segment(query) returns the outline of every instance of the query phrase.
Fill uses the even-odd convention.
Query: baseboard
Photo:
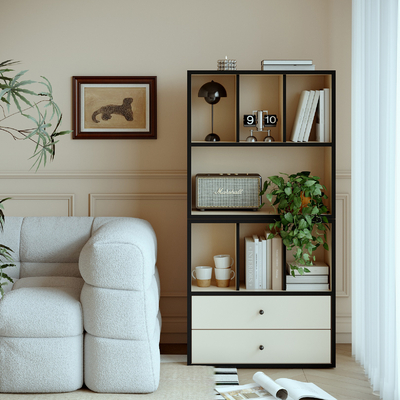
[[[187,354],[187,344],[185,343],[160,343],[160,353],[163,354]]]

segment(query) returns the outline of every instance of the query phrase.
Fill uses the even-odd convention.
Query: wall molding
[[[336,198],[336,202],[340,201],[343,205],[342,204],[343,209],[342,220],[343,231],[341,233],[340,238],[337,238],[337,242],[341,240],[342,251],[341,258],[341,264],[343,268],[341,285],[342,289],[341,291],[336,291],[336,297],[350,297],[350,262],[351,258],[349,252],[350,254],[350,213],[349,215],[350,208],[349,204],[350,200],[350,195],[348,194],[337,193]],[[338,259],[337,257],[336,262],[336,270],[337,272]],[[337,215],[338,219],[341,215]]]
[[[161,170],[155,171],[151,171],[145,170],[147,171],[42,171],[37,173],[33,172],[20,171],[6,172],[0,173],[0,179],[187,179],[187,173],[185,170],[165,171]],[[351,170],[343,170],[336,173],[336,179],[351,179]]]
[[[0,173],[0,179],[186,179],[187,175],[185,171],[176,170],[178,171],[100,171],[44,171],[39,173],[19,171]]]
[[[341,171],[337,171],[336,174],[336,179],[351,179],[351,171],[349,170],[343,170]]]
[[[54,201],[60,200],[67,201],[67,216],[71,217],[75,215],[75,194],[47,194],[43,193],[39,194],[33,193],[25,193],[23,194],[0,194],[0,199],[4,198],[9,197],[13,200],[21,200],[25,201],[34,200],[49,200]]]

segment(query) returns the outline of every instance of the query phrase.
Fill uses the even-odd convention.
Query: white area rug
[[[92,400],[107,399],[116,400],[118,399],[125,400],[205,400],[215,398],[214,385],[214,371],[213,367],[201,366],[186,366],[186,356],[162,356],[160,385],[156,392],[149,394],[118,394],[96,393],[86,389],[82,389],[74,392],[66,393],[34,394],[0,394],[0,400]]]

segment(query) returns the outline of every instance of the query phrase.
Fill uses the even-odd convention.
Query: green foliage
[[[35,145],[33,156],[34,162],[32,167],[36,166],[36,170],[42,165],[46,165],[48,158],[53,159],[55,155],[56,137],[71,133],[71,131],[58,131],[62,119],[62,115],[60,110],[53,98],[53,92],[51,84],[45,77],[41,77],[43,80],[39,82],[28,80],[23,80],[26,70],[18,73],[13,76],[8,75],[15,71],[9,67],[17,63],[11,60],[7,60],[0,63],[0,106],[3,116],[0,115],[0,131],[7,133],[12,136],[14,140],[27,140],[32,141]],[[8,121],[19,116],[23,116],[28,126],[21,128],[10,127]],[[38,92],[33,89],[36,85],[42,85],[46,88],[43,92]],[[7,120],[7,126],[3,123]]]
[[[53,87],[47,78],[41,77],[42,81],[38,82],[30,80],[24,80],[25,71],[18,72],[13,76],[9,75],[15,71],[9,67],[19,63],[12,60],[0,61],[0,131],[11,135],[14,140],[27,140],[34,143],[34,150],[31,159],[34,159],[32,167],[36,167],[36,171],[41,165],[45,166],[48,159],[53,159],[55,155],[55,147],[58,142],[57,137],[71,133],[73,131],[59,131],[62,115],[60,110],[53,98]],[[4,272],[4,268],[13,267],[12,250],[6,246],[0,244],[0,299],[4,294],[3,286],[13,282],[12,278]],[[0,200],[0,230],[3,230],[5,219],[3,202],[9,198]],[[11,127],[11,121],[15,121],[18,117],[22,117],[25,127],[21,128]],[[43,85],[45,89],[40,92],[34,90],[35,86]]]
[[[13,283],[12,278],[4,272],[4,269],[10,267],[15,267],[15,264],[12,263],[13,259],[11,255],[13,251],[8,247],[4,245],[0,244],[0,299],[4,295],[4,291],[3,286],[7,285],[9,280],[9,282]],[[5,219],[3,211],[4,209],[3,202],[10,198],[7,198],[0,201],[0,229],[2,232],[4,225]],[[7,281],[3,281],[6,279]]]
[[[295,269],[302,275],[306,272],[310,272],[307,266],[311,266],[315,258],[312,253],[321,245],[327,250],[329,250],[326,233],[329,228],[327,216],[323,215],[327,213],[327,208],[322,201],[328,198],[323,191],[327,189],[319,182],[320,178],[316,176],[310,176],[310,172],[305,171],[290,175],[282,173],[286,178],[278,176],[271,176],[264,183],[263,189],[259,195],[266,195],[267,200],[271,203],[275,210],[279,214],[280,219],[269,225],[270,230],[281,236],[284,244],[288,250],[295,250],[294,255],[295,263],[291,264],[291,274],[295,277]],[[263,202],[261,208],[266,204]],[[269,239],[274,236],[269,235]]]

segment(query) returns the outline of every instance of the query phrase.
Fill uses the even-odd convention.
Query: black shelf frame
[[[187,175],[187,236],[188,240],[187,261],[188,268],[187,279],[187,365],[210,365],[198,363],[192,364],[192,340],[191,336],[192,304],[192,296],[326,296],[331,297],[331,363],[319,363],[249,364],[212,364],[217,367],[256,368],[334,368],[336,364],[336,237],[336,207],[335,203],[336,191],[336,181],[335,177],[336,163],[336,72],[331,70],[268,71],[250,70],[217,71],[213,70],[188,70],[187,75]],[[236,259],[238,264],[240,253],[240,224],[249,223],[263,223],[267,224],[275,221],[280,216],[272,214],[259,214],[256,210],[254,214],[226,215],[217,211],[214,216],[208,213],[204,215],[192,214],[192,198],[191,149],[197,147],[316,147],[331,148],[331,169],[332,173],[331,186],[331,207],[330,214],[326,215],[331,228],[331,241],[330,245],[331,257],[330,291],[300,292],[282,290],[278,291],[267,290],[249,291],[240,289],[240,266],[236,265],[236,286],[234,291],[192,291],[191,264],[191,258],[192,224],[207,223],[211,224],[226,223],[236,224]],[[236,142],[191,142],[191,81],[192,75],[212,76],[225,75],[236,75],[236,128]],[[286,77],[298,75],[318,75],[331,77],[331,142],[295,142],[287,141],[286,120],[287,85]],[[260,142],[251,143],[240,141],[240,119],[239,115],[240,81],[240,75],[257,75],[261,76],[278,75],[283,76],[283,110],[282,133],[283,141],[270,143]],[[286,252],[283,248],[283,272],[285,272],[286,258]],[[283,287],[285,287],[285,273],[282,274]]]

